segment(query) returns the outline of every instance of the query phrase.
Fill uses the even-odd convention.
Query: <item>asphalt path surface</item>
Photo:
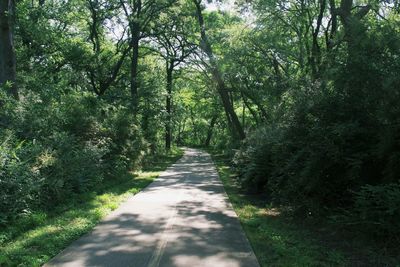
[[[225,192],[214,165],[208,153],[193,149],[185,149],[184,156],[160,175],[157,179],[140,193],[130,198],[117,209],[110,214],[89,233],[74,242],[44,266],[99,266],[116,267],[120,266],[145,267],[154,267],[158,266],[169,267],[194,267],[198,266],[221,267],[259,267],[257,260]]]

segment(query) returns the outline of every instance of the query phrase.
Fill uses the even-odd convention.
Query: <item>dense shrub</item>
[[[354,193],[355,200],[354,204],[345,214],[341,219],[342,224],[343,223],[354,225],[359,227],[360,226],[378,237],[386,236],[391,238],[398,242],[400,233],[400,183],[390,183],[392,184],[380,185],[365,185],[358,191]]]
[[[282,96],[276,114],[270,122],[260,127],[249,135],[233,160],[238,171],[239,181],[250,191],[268,191],[276,202],[288,204],[300,210],[321,213],[329,212],[339,207],[351,210],[355,201],[357,209],[365,208],[375,202],[395,187],[386,184],[396,183],[400,176],[400,137],[399,80],[400,63],[389,59],[395,55],[400,56],[400,47],[393,44],[394,38],[389,28],[385,28],[380,32],[366,33],[356,52],[343,63],[336,64],[319,80],[313,82],[304,81],[291,85]],[[392,219],[382,216],[382,220],[390,220],[381,225],[389,225]],[[366,202],[367,197],[363,198],[365,194],[371,195],[371,203]],[[373,190],[366,185],[378,186]],[[352,191],[361,192],[355,196]],[[386,202],[381,208],[385,210],[384,206],[390,204]]]
[[[144,138],[139,128],[134,123],[133,117],[132,117],[127,109],[119,109],[108,115],[104,123],[105,130],[107,128],[105,135],[109,141],[111,139],[110,147],[110,151],[105,157],[108,168],[115,173],[121,170],[140,167],[145,155],[149,152],[149,145]]]
[[[277,166],[275,165],[276,157],[280,154],[276,150],[282,148],[278,146],[282,143],[282,131],[278,128],[274,129],[267,127],[263,128],[260,128],[249,136],[240,150],[238,150],[233,159],[233,162],[238,172],[242,185],[249,190],[255,192],[260,192],[267,189],[268,180],[273,174]]]
[[[4,134],[0,140],[0,224],[4,223],[20,214],[29,212],[30,208],[37,207],[39,203],[39,199],[40,189],[43,183],[43,178],[41,178],[33,167],[34,159],[40,149],[37,145],[31,144],[26,144],[22,141],[16,141],[15,138],[11,132],[1,132]]]
[[[107,151],[107,147],[88,141],[81,143],[75,137],[64,132],[59,132],[48,138],[45,145],[46,149],[38,156],[36,169],[45,180],[41,191],[43,195],[42,200],[43,205],[53,205],[62,202],[64,198],[74,193],[81,193],[92,189],[103,180],[105,168],[103,162],[103,157]]]
[[[318,94],[307,94],[315,103],[308,108],[303,108],[292,111],[296,115],[288,118],[281,124],[266,126],[258,129],[249,135],[235,156],[233,161],[238,173],[239,179],[244,187],[253,192],[268,191],[275,201],[301,207],[318,212],[337,207],[346,207],[352,205],[354,197],[349,191],[356,190],[366,184],[377,184],[394,182],[400,177],[398,148],[399,142],[398,131],[392,126],[387,126],[378,120],[370,120],[368,124],[350,118],[345,118],[345,113],[357,111],[343,111],[336,107],[336,114],[332,114],[333,105],[341,105],[340,98],[335,95],[328,95],[322,96]],[[346,107],[344,98],[342,105]]]
[[[122,172],[134,168],[140,168],[141,162],[146,154],[148,146],[128,109],[121,107],[113,107],[89,93],[73,91],[68,94],[55,95],[48,97],[32,93],[23,96],[18,103],[3,95],[4,103],[13,103],[5,106],[0,115],[2,125],[0,139],[0,177],[1,223],[5,223],[23,214],[42,209],[51,209],[73,195],[92,190],[104,180],[113,178]]]

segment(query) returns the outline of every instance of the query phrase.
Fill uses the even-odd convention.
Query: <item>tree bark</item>
[[[172,89],[172,85],[174,62],[173,60],[168,60],[167,58],[166,70],[167,68],[167,78],[166,87],[167,91],[166,100],[166,107],[167,117],[165,125],[165,147],[168,152],[171,148],[171,143],[172,139],[171,126],[172,122],[171,121],[172,114],[171,113],[171,107]]]
[[[329,0],[330,9],[331,17],[332,17],[331,28],[326,46],[328,51],[332,50],[334,44],[334,38],[336,34],[338,25],[337,20],[336,7],[335,0]]]
[[[245,137],[245,133],[236,113],[234,112],[233,104],[230,99],[225,83],[223,80],[222,75],[218,67],[218,65],[213,53],[211,45],[208,40],[204,23],[204,19],[202,13],[200,1],[194,0],[193,1],[196,7],[196,13],[201,32],[201,42],[200,46],[202,50],[206,53],[209,59],[210,63],[211,73],[213,78],[217,85],[217,90],[220,96],[227,118],[228,122],[231,126],[233,134],[242,141]]]
[[[183,141],[182,143],[182,133],[184,132],[186,124],[186,120],[184,118],[183,122],[183,126],[180,122],[178,125],[177,143],[178,145],[182,145]]]
[[[132,23],[131,26],[132,35],[131,44],[132,49],[131,66],[131,84],[130,88],[131,94],[131,102],[132,110],[134,115],[137,115],[138,109],[139,100],[138,97],[138,69],[139,49],[140,31],[138,23]]]
[[[96,75],[96,73],[97,69],[88,71],[89,75],[91,85],[93,90],[99,97],[103,95],[106,91],[117,79],[120,70],[126,57],[130,50],[130,47],[129,47],[125,49],[125,50],[110,71],[109,75],[99,77],[97,77],[101,75]]]
[[[205,139],[204,145],[207,147],[211,146],[210,145],[211,140],[215,124],[216,124],[218,116],[216,115],[214,115],[211,120],[210,123],[209,128],[208,126],[206,141]]]
[[[252,109],[250,104],[247,99],[243,93],[244,92],[241,92],[241,96],[244,104],[247,108],[251,114],[253,118],[257,125],[259,124],[259,119],[255,111]]]
[[[341,0],[340,7],[336,9],[336,13],[339,17],[341,22],[342,22],[345,34],[345,39],[347,43],[348,57],[348,63],[352,62],[357,56],[356,56],[360,47],[360,43],[362,42],[365,31],[364,27],[362,27],[361,22],[362,18],[366,16],[372,7],[368,4],[364,6],[353,7],[353,0]],[[357,12],[352,13],[353,8],[357,8]],[[362,64],[361,62],[357,62],[354,64]]]
[[[326,8],[326,0],[319,0],[319,8],[320,8],[318,16],[316,23],[316,27],[313,33],[312,34],[312,46],[310,59],[312,75],[315,79],[319,78],[320,76],[321,55],[320,46],[318,42],[318,40],[320,29],[322,25],[323,16]]]
[[[197,140],[199,145],[200,143],[201,145],[201,141],[199,137],[198,139],[198,130],[196,126],[194,113],[192,108],[190,108],[190,117],[192,124],[193,130],[192,128],[193,137],[194,141],[195,139],[194,144]]]
[[[16,84],[16,62],[14,44],[14,28],[13,26],[15,10],[15,2],[12,0],[0,0],[0,86],[9,85],[9,93],[11,93],[15,99],[19,99],[18,90]]]
[[[250,87],[250,86],[247,79],[245,77],[244,82],[245,87],[246,85],[247,90],[242,90],[241,93],[254,103],[257,107],[257,108],[260,113],[260,115],[261,121],[265,122],[266,121],[270,118],[269,117],[266,110],[265,109],[262,104],[257,97],[253,96],[250,93],[249,95]]]

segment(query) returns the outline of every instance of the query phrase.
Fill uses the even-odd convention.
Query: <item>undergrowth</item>
[[[127,173],[116,180],[110,181],[98,187],[96,191],[88,192],[82,194],[75,198],[68,199],[66,203],[49,212],[36,212],[21,218],[12,224],[0,229],[0,266],[40,266],[49,260],[67,246],[74,240],[91,230],[97,223],[109,213],[117,208],[119,204],[129,197],[138,193],[156,178],[162,170],[182,156],[182,151],[178,149],[167,155],[152,158],[142,172],[132,173]]]

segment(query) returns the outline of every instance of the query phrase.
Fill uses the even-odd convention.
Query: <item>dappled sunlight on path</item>
[[[106,218],[90,233],[79,239],[44,266],[153,266],[179,266],[246,267],[259,266],[252,250],[242,230],[238,220],[228,200],[211,159],[208,154],[192,149],[186,149],[184,157],[161,174],[158,179],[140,193],[132,197]]]

